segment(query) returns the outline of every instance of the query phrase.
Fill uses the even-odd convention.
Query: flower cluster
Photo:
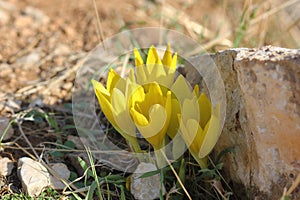
[[[173,139],[177,133],[180,133],[191,153],[199,163],[201,167],[205,167],[201,160],[207,156],[214,146],[218,138],[220,123],[219,105],[214,110],[210,101],[204,93],[200,93],[198,85],[196,85],[192,91],[182,74],[176,77],[177,54],[172,55],[169,45],[167,48],[161,61],[154,46],[152,46],[148,52],[145,64],[138,50],[134,48],[135,62],[136,67],[135,71],[131,70],[127,78],[123,79],[112,69],[109,71],[106,84],[106,88],[99,82],[92,80],[95,92],[102,110],[107,118],[118,132],[125,138],[132,147],[135,152],[141,152],[140,148],[136,135],[136,128],[140,132],[145,139],[151,144],[154,150],[160,150],[164,145],[164,141],[166,137]]]

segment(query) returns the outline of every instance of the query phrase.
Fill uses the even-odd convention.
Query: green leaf
[[[144,178],[153,176],[160,173],[160,169],[157,170],[148,172],[147,172],[141,175],[139,178]]]
[[[95,182],[94,180],[90,186],[89,187],[89,191],[88,189],[87,195],[85,199],[86,200],[94,199],[93,198],[93,193],[94,193],[97,186],[96,180]]]
[[[71,170],[69,180],[72,181],[73,181],[78,178],[78,177],[77,173],[76,173],[72,171]]]
[[[86,171],[88,172],[86,172],[88,177],[93,177],[93,173],[92,172],[89,168],[89,167],[85,161],[80,157],[78,157],[78,161],[81,167]]]
[[[75,145],[73,141],[66,141],[64,144],[65,146],[71,148],[71,149],[75,149]]]
[[[58,158],[62,158],[64,155],[65,154],[59,151],[53,151],[49,153],[51,154],[49,155],[53,155],[51,156]]]

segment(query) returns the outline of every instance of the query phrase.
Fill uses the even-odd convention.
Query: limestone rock
[[[9,176],[14,168],[14,165],[13,161],[6,157],[2,157],[4,158],[0,158],[0,175],[3,176]]]
[[[50,181],[49,174],[46,168],[40,163],[35,161],[30,158],[26,157],[23,157],[19,159],[18,164],[18,175],[21,181],[23,190],[29,195],[32,196],[38,196],[42,191],[45,187],[49,186]]]
[[[130,189],[132,194],[134,195],[135,199],[141,200],[148,199],[148,200],[152,199],[156,199],[160,197],[160,175],[158,174],[151,176],[143,178],[138,178],[142,175],[147,172],[157,170],[156,166],[150,163],[140,163],[137,168],[135,172],[135,173],[132,174],[131,178],[131,182]],[[162,189],[164,195],[166,191],[164,187]]]
[[[220,138],[215,148],[216,155],[227,147],[234,147],[234,153],[228,154],[223,158],[225,170],[228,178],[233,181],[234,190],[242,186],[241,190],[249,192],[239,195],[245,199],[245,194],[250,199],[278,199],[281,197],[285,187],[289,188],[300,171],[300,66],[300,50],[293,50],[269,46],[258,49],[232,49],[217,53],[212,57],[220,71],[225,85],[227,102],[226,121]],[[300,194],[299,190],[296,189],[291,196],[292,199],[300,199]],[[201,60],[201,56],[194,58]],[[200,76],[199,78],[194,80],[201,80]]]
[[[68,168],[65,164],[61,163],[50,163],[49,166],[50,167],[56,172],[59,177],[60,178],[65,179],[67,180],[70,176],[70,172]],[[54,189],[56,190],[60,190],[64,189],[65,185],[63,182],[56,177],[52,175],[50,175],[50,186]]]

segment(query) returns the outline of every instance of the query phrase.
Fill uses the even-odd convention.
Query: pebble
[[[17,8],[15,4],[11,3],[6,1],[0,0],[0,9],[2,9],[8,11],[15,11]]]
[[[19,159],[18,164],[18,174],[19,178],[21,181],[23,190],[30,196],[33,197],[33,196],[37,196],[41,193],[43,189],[50,185],[50,177],[49,173],[45,167],[42,164],[27,157],[23,157]]]
[[[27,6],[24,11],[25,14],[33,18],[36,24],[38,25],[42,25],[47,24],[50,20],[48,16],[43,12],[39,9],[29,6]]]
[[[41,59],[41,56],[39,52],[33,51],[35,52],[32,52],[18,59],[17,60],[16,62],[21,65],[26,66],[31,66],[36,63]]]
[[[18,28],[21,28],[28,27],[33,24],[33,19],[31,17],[27,16],[18,16],[20,17],[16,18],[15,22],[15,26]]]
[[[150,200],[152,199],[156,199],[160,197],[160,175],[158,174],[151,176],[143,178],[138,178],[146,172],[158,170],[154,164],[148,163],[140,163],[135,171],[139,173],[133,173],[131,176],[131,183],[130,188],[131,192],[135,198],[135,199],[142,200],[146,199]],[[165,187],[163,186],[162,190],[163,196],[166,192]]]
[[[50,163],[49,165],[60,177],[60,178],[68,180],[70,176],[70,172],[67,166],[63,163]],[[50,185],[53,189],[58,190],[63,190],[65,188],[65,184],[60,180],[54,176],[52,175],[50,175]]]
[[[71,54],[69,53],[71,52],[70,47],[64,44],[58,44],[54,51],[54,55],[59,55],[59,56]]]
[[[13,67],[6,63],[1,63],[0,66],[0,77],[4,77],[2,78],[9,77],[13,72]],[[1,15],[0,17],[1,19]],[[1,57],[0,59],[1,61]]]
[[[10,18],[8,14],[4,11],[0,9],[0,24],[7,24]]]
[[[0,158],[0,175],[3,176],[9,176],[14,168],[14,165],[13,161],[6,157],[2,157],[4,158]]]

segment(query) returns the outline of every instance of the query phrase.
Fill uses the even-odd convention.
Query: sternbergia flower
[[[125,80],[120,77],[112,68],[109,72],[106,85],[106,88],[100,83],[92,79],[92,83],[101,108],[106,117],[111,123],[114,127],[132,146],[135,152],[140,152],[140,147],[137,140],[135,126],[131,119],[129,111],[130,109],[127,104],[129,97],[130,91],[133,91],[137,86],[129,77]]]
[[[178,131],[194,157],[203,158],[211,151],[217,140],[219,131],[220,116],[218,107],[214,110],[208,98],[203,94],[199,94],[199,89],[197,85],[192,92],[184,77],[180,74],[175,80],[177,54],[172,55],[169,45],[161,61],[155,47],[152,46],[148,52],[146,62],[144,62],[138,50],[134,48],[135,62],[136,66],[135,73],[132,69],[126,79],[121,78],[113,69],[110,70],[107,79],[106,88],[100,83],[94,80],[92,81],[96,95],[103,112],[107,118],[115,128],[133,147],[134,151],[141,151],[136,136],[136,127],[141,134],[152,146],[155,151],[159,150],[164,146],[164,142],[167,134],[172,140]],[[200,162],[201,167],[205,165]],[[156,158],[160,161],[162,158]]]
[[[180,127],[181,133],[192,155],[202,168],[207,168],[207,163],[206,158],[216,144],[219,135],[220,127],[220,110],[219,103],[215,109],[214,109],[211,103],[204,93],[199,94],[199,88],[197,84],[192,93],[193,99],[184,99],[181,116],[180,122],[181,120]]]
[[[162,61],[161,61],[155,48],[152,46],[148,52],[147,60],[145,65],[137,49],[134,50],[136,66],[136,76],[138,84],[142,85],[132,96],[130,104],[131,106],[131,115],[139,131],[152,146],[156,150],[160,149],[163,145],[163,142],[170,122],[172,105],[171,102],[171,91],[168,89],[171,85],[174,79],[176,68],[177,55],[172,56],[169,45],[165,53]]]

